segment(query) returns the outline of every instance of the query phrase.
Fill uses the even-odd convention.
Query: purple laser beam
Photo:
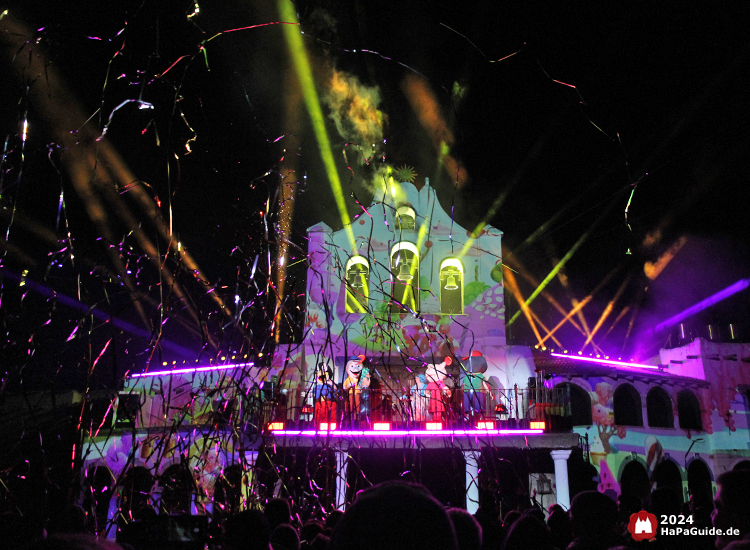
[[[750,285],[750,278],[746,279],[742,279],[728,287],[705,299],[679,313],[657,325],[653,330],[653,334],[673,325],[678,323],[684,319],[697,313],[749,287]]]
[[[568,358],[581,361],[598,363],[601,364],[607,364],[622,368],[656,369],[660,368],[659,366],[643,364],[613,360],[585,357],[574,355],[570,355],[555,353],[550,353],[551,356]]]

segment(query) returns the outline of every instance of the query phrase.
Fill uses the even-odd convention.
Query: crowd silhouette
[[[573,498],[569,511],[555,503],[546,511],[528,504],[506,512],[502,518],[492,503],[483,502],[474,516],[463,509],[445,507],[422,485],[398,481],[385,482],[360,492],[345,512],[314,510],[302,517],[284,498],[271,498],[262,509],[247,509],[226,518],[208,534],[207,539],[191,546],[168,540],[162,547],[152,539],[144,548],[193,548],[223,550],[549,550],[590,550],[627,549],[648,544],[649,550],[750,550],[750,468],[724,472],[717,480],[714,500],[695,496],[685,503],[668,487],[655,488],[644,501],[623,494],[617,502],[597,491],[582,491]],[[50,520],[44,531],[34,533],[24,529],[19,519],[6,515],[3,519],[0,547],[27,549],[110,549],[141,550],[126,543],[119,544],[87,534],[86,514],[82,508],[72,505]],[[677,535],[658,532],[653,540],[636,542],[627,528],[631,515],[643,511],[653,513],[657,518],[689,516],[695,533]]]

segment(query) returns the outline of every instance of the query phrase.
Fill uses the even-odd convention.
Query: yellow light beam
[[[582,235],[565,255],[557,264],[537,288],[532,293],[526,301],[527,306],[533,302],[536,297],[540,294],[549,283],[567,263],[587,239],[594,229],[609,211],[613,203],[610,203],[610,206],[603,211],[601,215],[597,218],[589,229]],[[506,325],[511,326],[519,316],[520,312],[517,312]]]
[[[624,291],[631,278],[631,274],[629,274],[622,283],[615,294],[615,295],[608,303],[586,341],[584,343],[580,351],[583,351],[591,341],[613,310],[615,304]]]
[[[540,282],[532,275],[530,274],[520,262],[517,257],[514,256],[503,247],[503,257],[507,259],[508,265],[513,267],[522,277],[535,287],[539,286]],[[555,298],[546,291],[543,291],[541,295],[562,315],[566,316],[568,312]],[[568,319],[575,329],[579,331],[582,335],[586,336],[586,334],[582,327],[572,319]]]
[[[630,305],[626,305],[621,311],[615,319],[605,334],[598,343],[598,345],[601,345],[603,341],[607,338],[612,331],[627,314],[630,309]]]
[[[514,275],[512,271],[505,266],[503,266],[503,270],[505,285],[511,292],[519,303],[520,309],[524,314],[537,338],[537,342],[541,344],[541,336],[536,326],[532,315],[521,293]]]
[[[333,192],[336,205],[339,211],[340,217],[350,244],[352,252],[356,251],[356,244],[351,225],[351,220],[346,205],[340,179],[335,163],[326,129],[325,120],[315,86],[309,59],[302,38],[299,27],[292,25],[285,25],[283,31],[293,62],[302,92],[305,104],[309,113],[323,163]],[[287,21],[298,23],[295,7],[290,0],[278,0],[278,5],[281,18]]]
[[[471,234],[471,238],[464,246],[459,255],[461,259],[473,244],[473,240],[478,236],[487,224],[497,213],[505,201],[507,197],[520,181],[522,176],[528,167],[541,153],[544,147],[549,140],[551,134],[548,130],[548,133],[537,141],[522,163],[519,167],[515,174],[506,185],[506,188],[495,199],[482,220],[477,226]],[[566,208],[562,208],[543,228],[544,228],[560,215]],[[538,230],[533,234],[535,235],[540,231]],[[572,201],[570,206],[576,201]]]
[[[453,182],[460,188],[466,184],[469,177],[463,164],[449,153],[451,146],[455,143],[455,138],[443,116],[436,96],[428,86],[427,81],[421,77],[409,73],[402,82],[402,88],[415,114],[430,138],[437,153],[439,162],[443,167]]]
[[[529,307],[529,312],[542,329],[549,334],[550,334],[550,331],[540,318]],[[558,346],[563,347],[560,341],[554,336],[550,335],[551,338]],[[543,345],[543,341],[538,343]],[[545,340],[547,337],[545,335]]]
[[[594,290],[581,301],[577,303],[571,311],[550,331],[544,337],[541,343],[543,344],[546,339],[550,337],[569,320],[574,315],[592,300],[595,295],[603,288],[621,267],[622,264],[619,264],[607,274],[601,282],[594,289]]]
[[[658,258],[656,262],[647,261],[644,265],[644,272],[648,279],[652,281],[656,279],[687,242],[687,237],[683,235],[676,241]]]
[[[569,297],[571,304],[575,309],[579,302],[568,285],[568,277],[562,269],[558,273],[558,279]],[[576,314],[587,338],[590,336],[590,329],[581,309],[579,307]]]
[[[639,288],[639,292],[636,298],[632,313],[626,334],[623,343],[621,350],[621,355],[623,355],[629,338],[632,332],[635,325],[635,322],[640,311],[640,307],[641,307],[644,296],[648,289],[647,285],[646,287]]]

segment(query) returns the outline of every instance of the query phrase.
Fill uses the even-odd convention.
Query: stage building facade
[[[488,498],[506,509],[530,498],[546,508],[554,501],[569,507],[571,493],[594,487],[614,497],[624,491],[642,497],[655,486],[668,485],[683,495],[712,492],[715,476],[749,458],[747,390],[750,376],[750,348],[745,344],[719,344],[698,339],[684,348],[663,351],[658,364],[635,364],[536,350],[506,343],[501,231],[486,225],[472,231],[461,227],[444,211],[428,181],[419,189],[411,183],[388,181],[359,216],[336,232],[322,222],[308,229],[307,319],[302,342],[278,347],[272,357],[227,357],[219,364],[168,369],[129,377],[119,395],[110,401],[111,416],[90,423],[79,456],[88,481],[84,497],[97,512],[103,531],[132,522],[139,507],[152,506],[162,513],[219,516],[279,494],[325,508],[343,508],[367,484],[389,477],[419,481],[431,487],[445,502],[475,511]]]
[[[714,498],[716,476],[735,467],[750,467],[750,344],[712,341],[697,337],[691,342],[678,348],[662,349],[651,365],[634,365],[610,359],[537,351],[534,362],[545,377],[547,387],[570,389],[572,422],[575,431],[585,440],[590,460],[599,472],[598,489],[614,497],[624,493],[643,498],[655,487],[670,486],[685,502],[692,498]]]

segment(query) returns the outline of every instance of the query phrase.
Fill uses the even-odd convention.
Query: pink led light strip
[[[272,430],[271,433],[275,435],[292,436],[303,436],[312,437],[316,436],[371,437],[408,436],[465,436],[524,435],[543,434],[545,430],[537,429],[527,429],[515,430],[511,429],[501,430],[490,430],[469,429],[465,430],[398,430],[384,431],[366,430],[362,431],[354,430],[339,430],[327,431],[305,430]]]
[[[254,366],[254,363],[250,362],[246,363],[226,365],[216,365],[201,367],[179,369],[150,372],[138,374],[130,374],[131,378],[156,376],[202,372],[224,370],[243,367],[249,367]]]
[[[601,364],[606,364],[624,368],[655,369],[660,369],[659,366],[626,362],[606,359],[593,358],[574,355],[570,355],[555,353],[550,353],[550,356],[567,358],[587,362],[591,362]]]

